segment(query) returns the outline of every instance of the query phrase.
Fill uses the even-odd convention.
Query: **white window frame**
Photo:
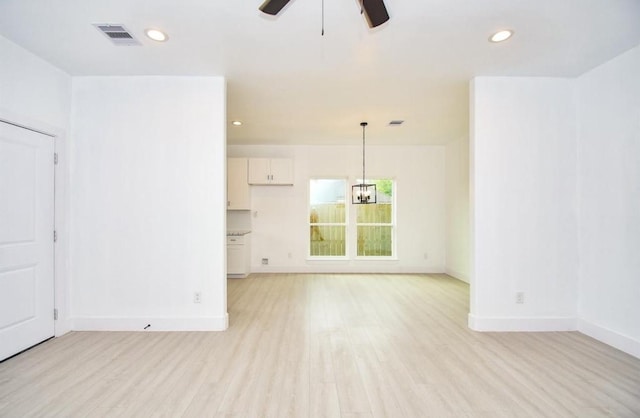
[[[350,201],[350,196],[347,192],[350,190],[349,178],[345,177],[314,176],[309,178],[307,189],[307,222],[308,224],[307,233],[311,234],[311,225],[324,226],[343,226],[345,231],[345,255],[341,256],[334,255],[330,256],[311,255],[311,235],[307,236],[307,261],[341,261],[350,260],[350,222],[351,218]],[[310,218],[311,211],[314,205],[311,204],[311,182],[315,180],[342,180],[345,184],[344,192],[345,200],[345,218],[344,223],[311,223]]]
[[[391,202],[392,208],[391,223],[369,223],[363,224],[357,222],[357,209],[353,210],[353,248],[354,260],[362,261],[367,260],[374,261],[397,260],[397,193],[397,183],[395,177],[378,176],[376,177],[368,177],[367,182],[372,183],[378,180],[390,180],[392,183],[392,191]],[[391,256],[362,256],[358,255],[358,235],[358,226],[391,226]],[[356,179],[358,183],[361,179]]]

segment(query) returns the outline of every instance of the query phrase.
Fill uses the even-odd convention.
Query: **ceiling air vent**
[[[141,45],[141,43],[137,40],[131,34],[123,25],[119,24],[94,24],[94,26],[116,45],[119,46],[126,46]]]
[[[399,126],[403,124],[404,122],[404,120],[392,120],[389,122],[389,126]]]

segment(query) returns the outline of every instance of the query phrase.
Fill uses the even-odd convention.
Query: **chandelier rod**
[[[363,134],[363,144],[362,155],[363,160],[362,164],[363,168],[362,183],[364,185],[366,184],[365,171],[365,129],[368,124],[367,122],[361,122],[360,125],[362,126]]]

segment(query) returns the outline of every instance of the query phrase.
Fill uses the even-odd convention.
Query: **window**
[[[393,250],[394,244],[394,228],[393,197],[394,181],[389,179],[369,180],[370,183],[376,184],[377,196],[377,204],[353,205],[356,207],[357,247],[357,257],[391,257],[395,254]]]
[[[376,184],[377,204],[352,205],[346,197],[352,188],[346,179],[311,179],[309,192],[309,256],[315,259],[330,258],[390,258],[395,256],[395,233],[394,180],[388,179],[368,180],[368,183]],[[353,208],[350,221],[349,208]]]
[[[345,192],[348,182],[344,179],[311,179],[310,184],[310,206],[309,210],[310,240],[310,257],[346,257],[347,210],[345,204]]]

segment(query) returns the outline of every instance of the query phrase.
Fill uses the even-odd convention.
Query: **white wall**
[[[58,233],[55,257],[55,305],[59,313],[59,318],[55,325],[55,335],[61,335],[69,330],[68,313],[68,251],[69,245],[68,222],[68,161],[67,150],[71,100],[71,77],[65,73],[22,48],[0,36],[0,119],[43,132],[55,136],[55,148],[60,157],[56,172],[55,226]]]
[[[472,124],[471,129],[472,211],[472,277],[470,327],[479,330],[552,330],[575,329],[577,308],[577,264],[576,177],[576,133],[574,81],[566,79],[524,78],[480,78],[473,80],[471,87]],[[525,292],[524,304],[516,304],[515,292]]]
[[[445,155],[444,146],[367,146],[366,155],[367,178],[388,177],[396,179],[397,213],[397,249],[398,259],[393,261],[308,261],[308,186],[310,178],[325,177],[348,177],[351,185],[361,176],[362,158],[362,147],[355,146],[228,146],[228,157],[289,157],[294,159],[295,186],[251,186],[253,211],[258,217],[252,217],[252,272],[445,272]],[[261,258],[269,258],[269,266],[261,266]]]
[[[469,199],[469,142],[467,137],[446,144],[446,263],[446,273],[468,283],[469,279],[470,260]]]
[[[640,76],[640,46],[624,54],[578,78],[578,182],[580,265],[580,293],[579,312],[581,319],[580,330],[640,357]]]
[[[10,112],[20,119],[27,119],[42,126],[46,125],[56,130],[67,130],[69,123],[71,96],[71,77],[65,73],[10,41],[0,36],[0,107],[6,113]]]
[[[72,292],[71,305],[74,329],[121,329],[142,330],[145,325],[151,324],[151,330],[170,329],[200,329],[217,330],[226,328],[225,187],[225,82],[220,77],[75,77],[73,81],[72,132]],[[193,304],[194,292],[202,292],[202,304]]]

